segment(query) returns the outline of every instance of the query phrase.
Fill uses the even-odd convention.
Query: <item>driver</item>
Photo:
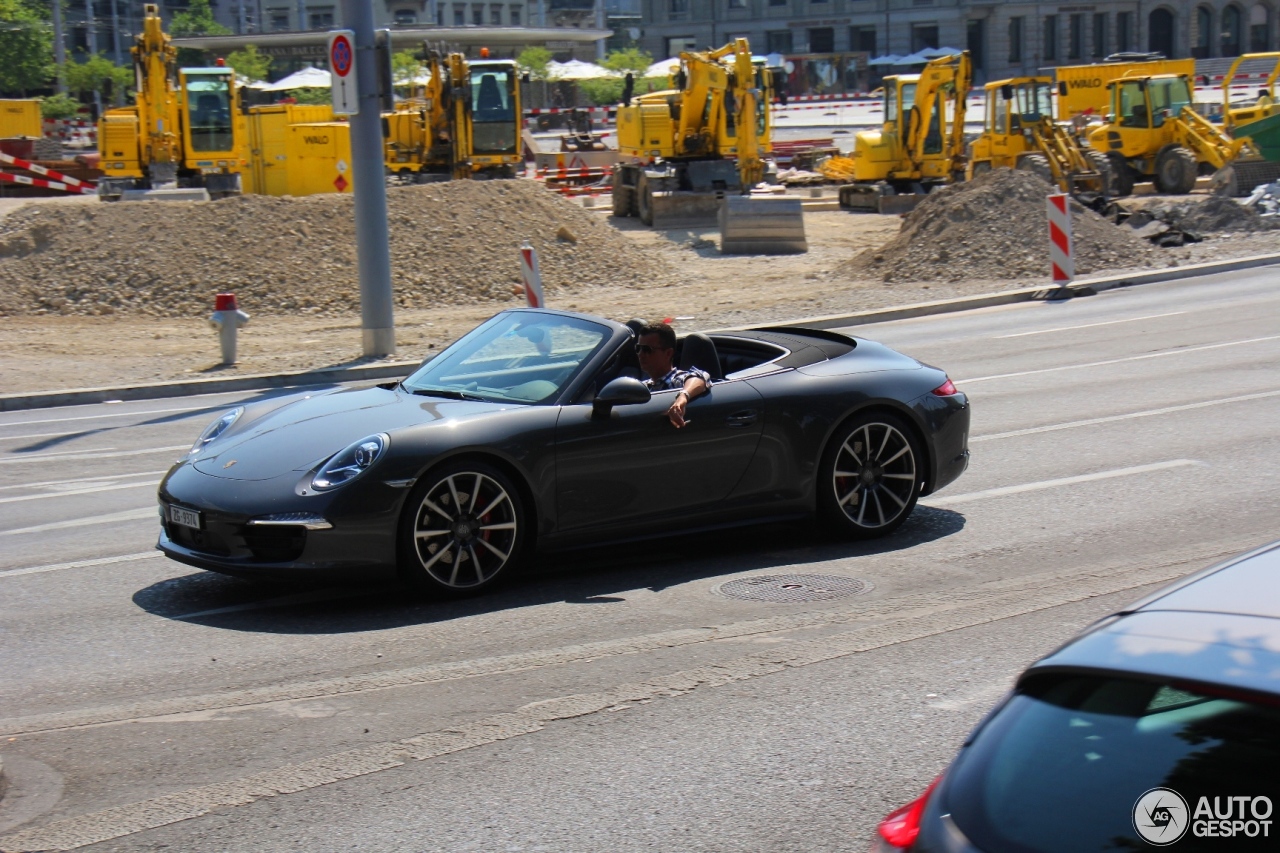
[[[643,382],[651,391],[681,389],[666,413],[673,426],[680,429],[686,425],[685,412],[690,401],[709,391],[710,375],[695,366],[682,370],[673,364],[677,336],[671,326],[665,323],[644,324],[639,330],[635,347],[641,370],[648,376]]]

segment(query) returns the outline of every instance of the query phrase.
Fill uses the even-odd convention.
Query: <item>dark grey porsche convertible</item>
[[[830,332],[787,327],[684,336],[677,362],[710,371],[712,390],[689,403],[685,428],[675,429],[664,415],[676,391],[651,392],[640,382],[632,327],[589,315],[527,308],[499,313],[439,353],[402,382],[260,401],[230,410],[211,424],[160,483],[161,551],[175,560],[209,570],[240,575],[393,577],[439,592],[466,594],[490,587],[535,548],[543,551],[814,512],[849,537],[873,537],[893,531],[912,513],[918,498],[953,482],[968,466],[969,404],[944,373],[875,343]]]

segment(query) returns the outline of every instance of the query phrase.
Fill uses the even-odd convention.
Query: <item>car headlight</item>
[[[389,436],[380,433],[368,436],[348,446],[325,462],[313,478],[311,485],[316,491],[324,491],[344,485],[357,477],[375,463],[384,453],[389,443]]]
[[[193,456],[219,437],[237,421],[244,411],[244,407],[238,407],[225,413],[216,420],[209,424],[196,440],[188,452],[187,457]]]

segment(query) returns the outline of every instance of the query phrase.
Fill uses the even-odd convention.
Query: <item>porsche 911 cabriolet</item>
[[[713,379],[709,391],[688,403],[686,427],[677,430],[665,415],[677,391],[650,391],[639,374],[634,327],[590,315],[541,309],[517,309],[497,314],[427,361],[404,381],[256,401],[229,410],[209,425],[160,483],[161,551],[174,560],[212,571],[242,576],[392,578],[438,593],[465,594],[490,588],[532,553],[815,513],[840,533],[860,539],[891,533],[910,516],[918,500],[955,480],[967,468],[970,405],[943,372],[876,343],[823,330],[783,327],[684,336],[678,343],[677,364],[705,369]]]

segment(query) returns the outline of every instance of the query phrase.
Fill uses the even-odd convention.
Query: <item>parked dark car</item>
[[[878,828],[871,851],[929,853],[1085,853],[1169,846],[1178,851],[1280,850],[1280,816],[1272,812],[1280,800],[1280,545],[1279,541],[1186,578],[1102,620],[1023,672],[1009,696],[971,733],[948,769],[916,800],[889,815]]]
[[[944,373],[875,343],[824,331],[786,328],[687,336],[680,341],[678,360],[711,372],[712,388],[688,404],[688,426],[676,430],[664,415],[676,391],[650,392],[639,379],[633,328],[601,318],[560,311],[522,309],[499,313],[429,360],[402,382],[250,403],[221,415],[159,485],[162,530],[158,546],[169,557],[198,567],[233,574],[308,577],[337,573],[369,578],[395,575],[439,592],[467,592],[489,587],[534,547],[544,550],[818,512],[835,528],[853,537],[881,536],[901,526],[920,498],[948,484],[966,470],[970,407]]]

